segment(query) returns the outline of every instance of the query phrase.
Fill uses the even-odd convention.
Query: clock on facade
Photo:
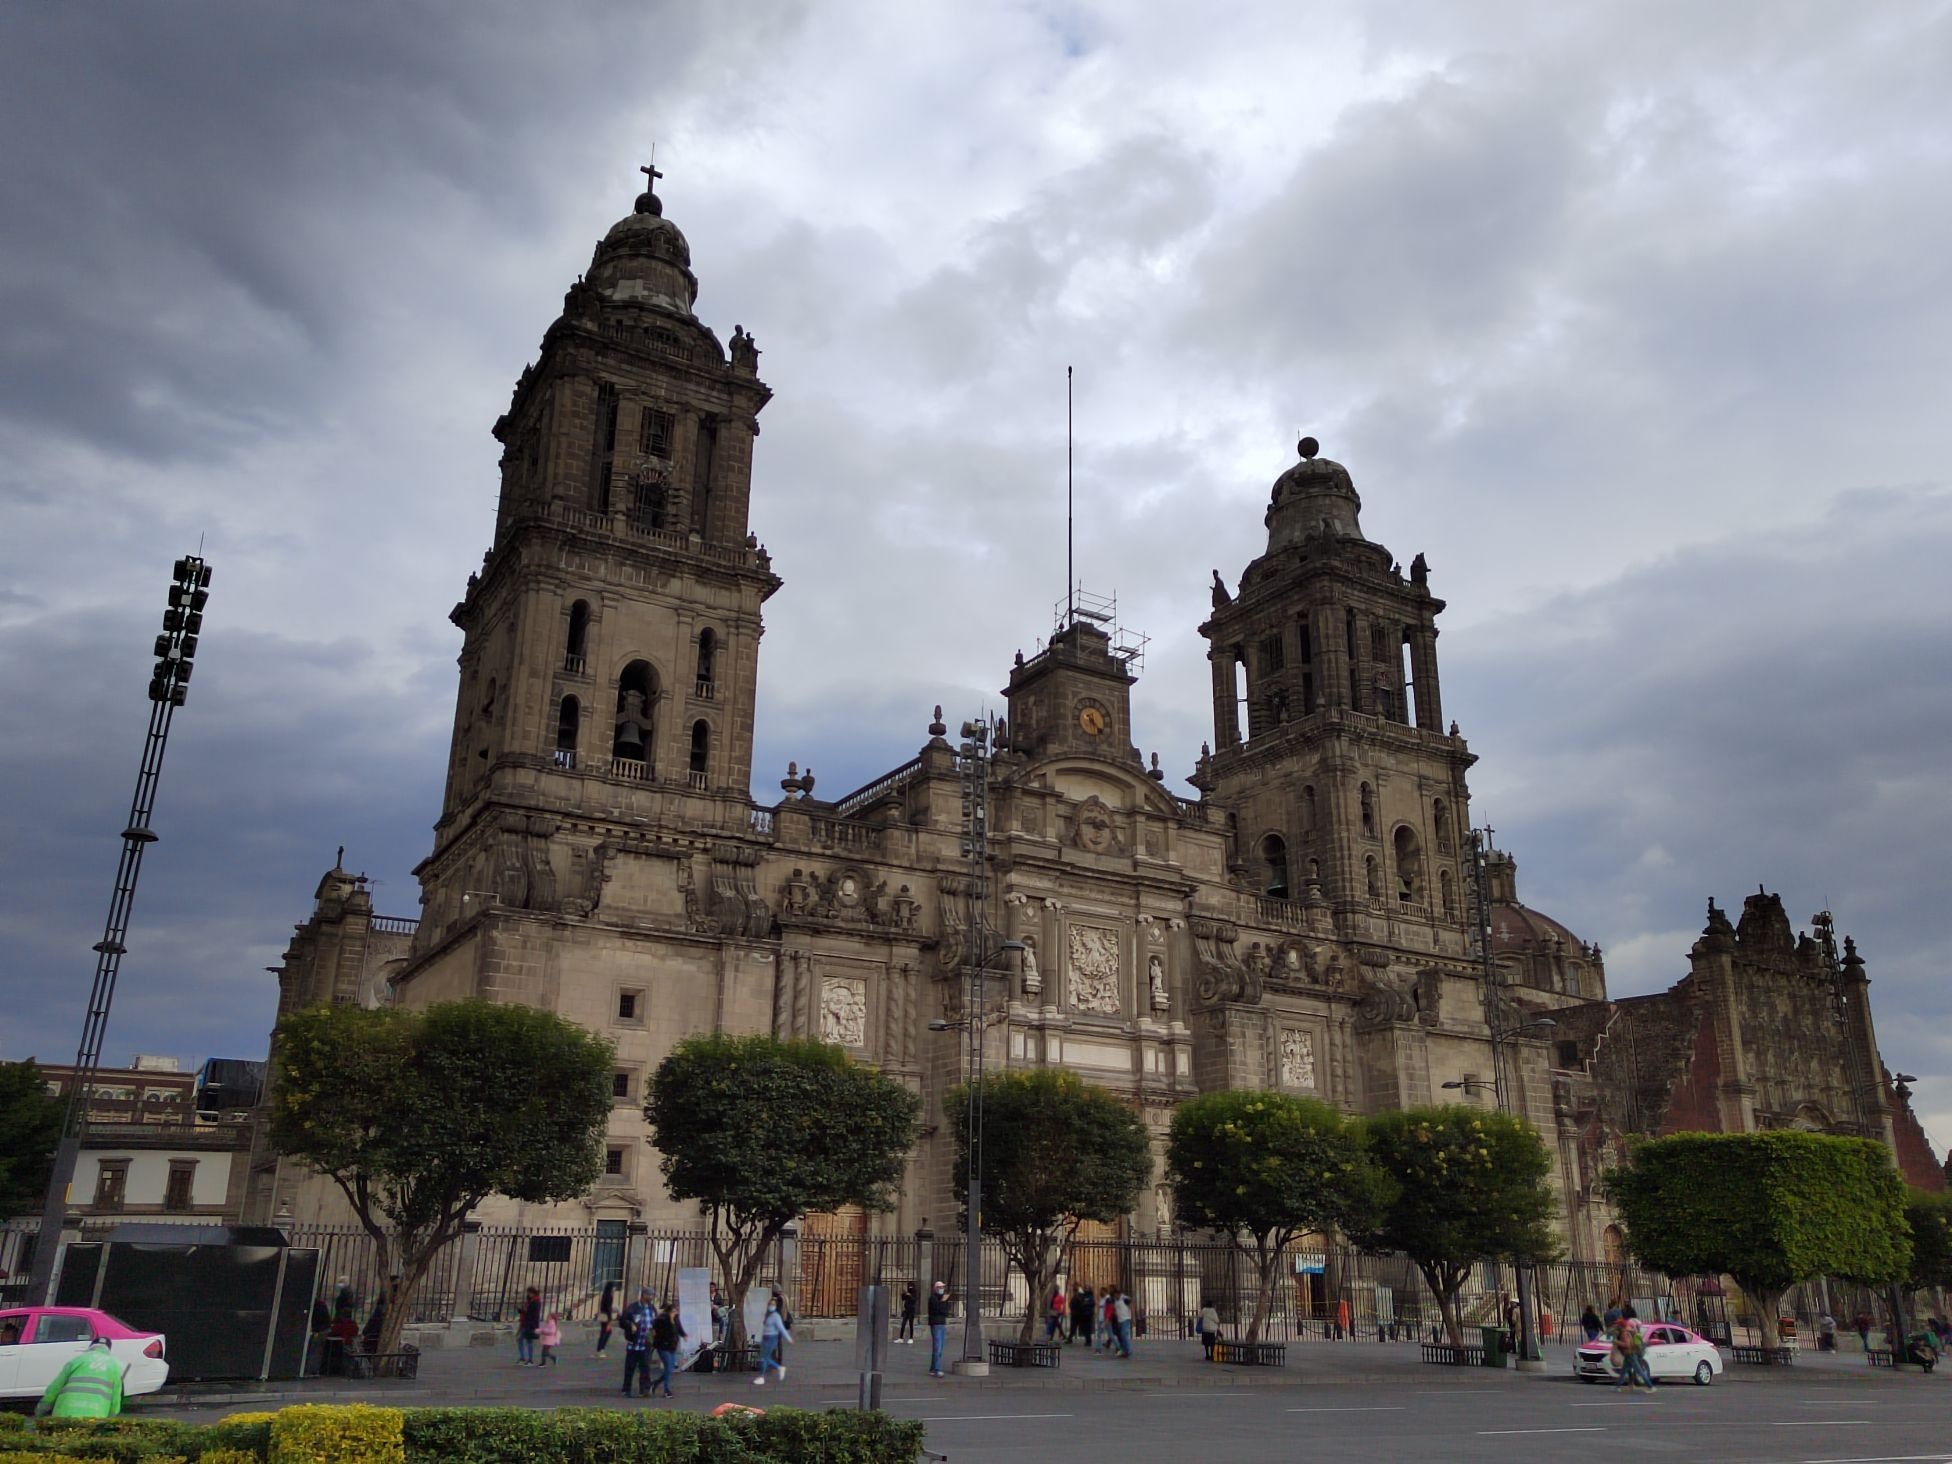
[[[1095,737],[1104,732],[1109,724],[1109,716],[1105,709],[1095,702],[1087,701],[1080,704],[1077,717],[1079,727],[1087,735]]]

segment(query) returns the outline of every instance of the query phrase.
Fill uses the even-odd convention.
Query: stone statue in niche
[[[1036,937],[1032,935],[1022,937],[1024,948],[1019,957],[1023,993],[1027,996],[1041,995],[1043,985],[1038,963]]]
[[[1114,1015],[1120,1011],[1119,991],[1121,974],[1119,937],[1116,931],[1074,924],[1069,929],[1067,972],[1067,993],[1071,1007],[1077,1011]]]
[[[1087,852],[1100,853],[1117,852],[1119,845],[1113,812],[1098,796],[1092,795],[1079,805],[1073,817],[1073,844]]]
[[[901,884],[891,902],[891,916],[895,928],[904,931],[914,931],[918,923],[919,903],[914,897],[909,885]]]
[[[865,1046],[867,1009],[865,984],[859,980],[827,978],[822,983],[820,1008],[821,1040],[827,1043],[856,1048]]]
[[[1151,1006],[1156,1011],[1167,1011],[1170,1006],[1170,996],[1167,988],[1164,961],[1160,955],[1154,953],[1148,957],[1148,978]]]
[[[1284,1087],[1314,1090],[1316,1086],[1315,1057],[1311,1032],[1300,1029],[1283,1029],[1280,1034],[1279,1057],[1280,1083]]]

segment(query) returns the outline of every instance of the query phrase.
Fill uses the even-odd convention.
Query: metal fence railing
[[[653,1230],[632,1236],[624,1221],[576,1227],[486,1227],[440,1251],[412,1301],[412,1322],[446,1322],[465,1297],[468,1316],[488,1323],[512,1321],[531,1286],[566,1320],[593,1319],[606,1282],[626,1295],[647,1284],[660,1296],[674,1295],[680,1268],[719,1269],[706,1232],[696,1227]],[[1202,1305],[1212,1304],[1230,1331],[1247,1326],[1257,1293],[1252,1263],[1242,1252],[1221,1242],[1175,1233],[1123,1237],[1076,1240],[1062,1256],[1056,1282],[1069,1294],[1078,1284],[1127,1292],[1143,1335],[1192,1336]],[[1441,1327],[1438,1308],[1419,1271],[1405,1257],[1303,1241],[1285,1255],[1262,1335],[1271,1340],[1347,1336],[1369,1341],[1431,1340]],[[783,1288],[799,1316],[851,1319],[861,1284],[901,1285],[927,1276],[947,1280],[960,1307],[963,1289],[963,1237],[937,1234],[927,1245],[913,1235],[824,1232],[817,1228],[773,1249],[760,1266],[759,1283]],[[1752,1307],[1733,1285],[1716,1278],[1668,1278],[1629,1263],[1558,1262],[1534,1267],[1532,1289],[1547,1345],[1576,1343],[1580,1312],[1628,1302],[1671,1316],[1722,1342],[1750,1342],[1759,1336]],[[290,1244],[320,1249],[320,1293],[327,1303],[348,1287],[363,1321],[383,1283],[375,1239],[359,1226],[287,1226]],[[1881,1290],[1824,1278],[1791,1289],[1781,1309],[1798,1337],[1813,1338],[1826,1314],[1845,1335],[1862,1315],[1881,1331],[1888,1319],[1888,1297]],[[1043,1316],[1049,1297],[1034,1300],[998,1242],[983,1242],[979,1306],[985,1317],[1018,1319],[1029,1309]],[[1475,1265],[1459,1299],[1465,1327],[1499,1325],[1516,1279],[1510,1264]],[[25,1287],[37,1224],[23,1219],[0,1227],[0,1303]],[[1910,1302],[1915,1314],[1947,1315],[1946,1295],[1920,1292]],[[104,1238],[109,1221],[83,1227],[86,1238]]]

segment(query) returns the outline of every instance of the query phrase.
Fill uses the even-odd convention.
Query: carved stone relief
[[[854,1048],[865,1047],[867,1008],[865,982],[854,979],[827,977],[822,980],[820,1003],[820,1034],[823,1042]]]
[[[1302,1029],[1283,1028],[1280,1034],[1279,1049],[1279,1073],[1281,1086],[1313,1090],[1317,1087],[1315,1054],[1312,1032]]]
[[[1162,1012],[1170,1009],[1170,1000],[1163,957],[1156,953],[1148,956],[1147,966],[1150,1001],[1153,1010]]]
[[[1068,934],[1067,991],[1070,1007],[1079,1011],[1117,1015],[1120,1009],[1119,991],[1121,979],[1120,944],[1118,933],[1113,930],[1073,924]]]
[[[1072,841],[1076,847],[1091,853],[1121,853],[1121,842],[1118,835],[1114,811],[1094,793],[1077,806],[1072,818]]]
[[[1027,934],[1022,937],[1024,948],[1020,956],[1021,986],[1024,995],[1034,997],[1042,994],[1043,984],[1038,964],[1037,941],[1034,935]]]

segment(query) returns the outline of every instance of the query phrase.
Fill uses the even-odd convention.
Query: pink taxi
[[[152,1393],[164,1387],[169,1371],[165,1356],[165,1337],[158,1333],[141,1331],[100,1310],[69,1307],[30,1307],[0,1310],[0,1400],[37,1400],[64,1365],[98,1337],[109,1338],[112,1355],[125,1364],[124,1396]]]

